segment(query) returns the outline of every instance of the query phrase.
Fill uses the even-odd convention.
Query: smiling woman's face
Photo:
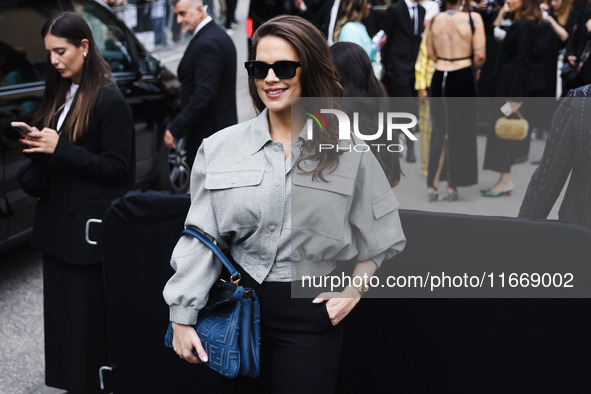
[[[301,97],[301,85],[300,81],[301,67],[298,67],[294,77],[289,79],[279,79],[275,74],[273,69],[269,69],[266,77],[262,79],[255,79],[258,95],[270,112],[282,113],[285,111],[291,111],[291,99],[297,98]],[[300,60],[294,48],[289,42],[282,38],[274,36],[267,36],[259,40],[256,51],[256,60],[272,64],[278,61],[284,60],[300,62]]]

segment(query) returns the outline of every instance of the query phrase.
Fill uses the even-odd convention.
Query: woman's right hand
[[[576,62],[577,58],[576,56],[568,56],[567,58],[570,65],[574,67],[576,66]]]
[[[173,344],[174,351],[182,358],[191,363],[197,364],[208,361],[208,357],[196,332],[193,326],[177,324],[173,322],[172,325],[174,331]],[[197,359],[193,352],[194,348],[199,356]]]

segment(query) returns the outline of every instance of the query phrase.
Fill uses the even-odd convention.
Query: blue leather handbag
[[[228,378],[234,378],[239,374],[252,377],[258,377],[260,372],[260,348],[261,338],[260,315],[260,306],[258,298],[253,289],[239,286],[240,274],[216,245],[201,233],[193,229],[187,228],[181,233],[193,236],[201,241],[213,251],[230,273],[230,281],[218,280],[210,291],[207,305],[200,311],[197,323],[194,327],[208,356],[207,365],[215,371]],[[172,349],[173,335],[172,323],[170,323],[163,342]]]

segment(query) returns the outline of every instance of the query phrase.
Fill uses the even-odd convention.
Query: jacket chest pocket
[[[311,175],[298,175],[293,176],[292,183],[292,231],[311,230],[333,239],[342,239],[345,226],[348,221],[348,214],[355,185],[355,180],[350,178],[336,175],[327,176],[329,182],[313,181]]]
[[[205,189],[209,190],[219,228],[223,232],[233,231],[243,228],[257,228],[261,220],[261,206],[264,202],[264,194],[262,188],[262,183],[265,169],[263,165],[251,165],[245,164],[238,168],[235,164],[228,166],[218,164],[207,169],[205,183]]]

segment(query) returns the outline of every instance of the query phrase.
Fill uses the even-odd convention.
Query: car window
[[[47,54],[40,36],[40,30],[45,21],[52,15],[51,11],[53,2],[31,1],[27,2],[0,2],[0,91],[8,89],[18,85],[42,81],[44,68]]]
[[[124,31],[112,18],[103,7],[96,3],[91,1],[73,1],[75,11],[81,15],[86,20],[90,27],[97,46],[100,52],[110,66],[112,72],[132,71],[132,59]]]

